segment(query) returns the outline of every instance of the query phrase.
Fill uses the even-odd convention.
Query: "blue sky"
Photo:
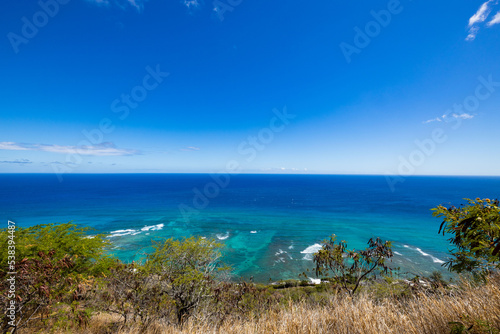
[[[213,172],[371,174],[418,175],[500,175],[500,42],[500,4],[496,1],[378,1],[320,2],[227,0],[213,1],[191,0],[43,0],[39,1],[4,1],[0,15],[0,72],[0,172],[88,173],[97,172]]]

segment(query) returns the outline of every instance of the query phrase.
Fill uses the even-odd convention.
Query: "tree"
[[[13,233],[9,233],[7,229],[0,229],[0,244],[3,249],[7,249],[9,244],[9,240],[13,240],[15,247],[15,257],[17,262],[23,259],[32,259],[38,257],[39,252],[47,253],[52,252],[52,258],[59,260],[69,256],[73,260],[73,265],[70,271],[90,275],[98,275],[107,269],[112,262],[111,257],[107,256],[106,251],[112,246],[105,234],[99,234],[91,236],[88,234],[93,229],[86,227],[81,227],[71,222],[59,224],[41,224],[26,228],[17,227]],[[8,259],[7,252],[0,252],[0,276],[7,267]]]
[[[146,271],[143,265],[135,263],[127,264],[117,260],[114,267],[110,269],[110,273],[99,279],[95,287],[95,296],[91,302],[92,306],[100,311],[120,315],[126,324],[130,318],[133,322],[139,320],[142,328],[147,328],[150,324],[161,319],[169,318],[172,312],[172,300],[165,291],[165,283],[159,280],[157,276],[151,274]]]
[[[14,327],[13,332],[27,325],[35,317],[42,319],[50,314],[58,302],[67,302],[76,306],[86,292],[92,277],[106,270],[109,258],[104,253],[109,244],[104,235],[97,235],[89,238],[87,232],[89,228],[83,228],[71,223],[57,224],[38,225],[27,228],[4,229],[0,231],[0,243],[3,249],[9,249],[9,252],[0,252],[0,275],[2,290],[0,294],[0,305],[14,305],[9,314],[3,313],[0,317],[4,331],[10,327]],[[74,315],[79,323],[85,322],[87,317],[84,311],[74,308]]]
[[[229,268],[222,265],[220,260],[221,256],[220,248],[223,244],[217,243],[213,240],[200,237],[191,237],[183,240],[168,239],[162,242],[154,242],[154,252],[147,255],[146,259],[145,268],[149,273],[158,277],[158,281],[166,283],[164,290],[174,302],[176,316],[179,324],[182,324],[203,301],[211,297],[214,280],[218,273],[228,270]]]
[[[316,265],[316,276],[322,275],[327,277],[331,275],[350,295],[354,295],[360,284],[370,273],[374,273],[378,270],[382,273],[388,274],[391,270],[386,263],[386,259],[392,258],[391,242],[387,241],[383,242],[380,238],[374,240],[373,238],[368,241],[368,248],[360,251],[352,250],[347,249],[347,244],[344,240],[336,243],[336,236],[332,235],[329,240],[325,240],[322,247],[314,256],[313,260]]]
[[[483,276],[489,271],[500,268],[500,214],[499,201],[495,200],[475,198],[477,200],[466,199],[469,205],[462,205],[458,208],[452,206],[449,208],[440,205],[433,209],[433,216],[444,218],[439,229],[438,233],[447,233],[451,235],[450,242],[456,247],[450,251],[452,258],[444,264],[450,270],[458,273],[465,272],[469,272]]]

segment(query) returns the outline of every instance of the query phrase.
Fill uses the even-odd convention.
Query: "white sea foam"
[[[229,232],[226,232],[226,234],[216,234],[216,237],[220,240],[224,240],[228,238],[229,238],[230,235]]]
[[[414,250],[418,252],[422,255],[426,257],[430,257],[434,263],[437,263],[442,264],[446,262],[440,259],[422,251],[420,248],[416,247],[411,247],[407,245],[404,245],[405,248],[408,248]]]
[[[279,259],[274,262],[285,262],[285,257],[281,255],[286,254],[290,260],[294,258],[288,253],[288,252],[281,249],[279,249],[275,254],[278,258]]]
[[[435,263],[441,263],[439,264],[445,263],[445,262],[431,255],[424,252],[419,248],[417,248],[415,249],[419,252],[424,256],[430,257],[433,261]]]
[[[317,243],[313,245],[306,248],[305,250],[301,251],[302,254],[306,254],[305,255],[303,258],[303,259],[308,260],[312,260],[313,258],[313,254],[319,251],[322,247],[322,245]]]
[[[124,230],[118,230],[110,232],[111,233],[113,234],[118,233],[124,233],[133,232],[136,230],[132,229],[128,229]]]
[[[112,234],[108,237],[113,237],[129,235],[134,233],[137,232],[136,230],[132,229],[126,229],[124,230],[118,230],[110,232]]]
[[[321,284],[321,279],[319,279],[309,278],[310,281],[314,284]]]
[[[279,251],[274,254],[277,256],[278,256],[284,253],[288,253],[287,252],[280,249],[279,250]]]
[[[146,226],[141,229],[141,231],[154,231],[163,229],[164,225],[163,223],[161,224],[154,225],[148,226]]]
[[[258,232],[256,231],[250,231],[250,233],[254,234]]]
[[[145,226],[139,230],[131,229],[126,229],[118,230],[110,232],[112,234],[108,237],[116,237],[130,235],[134,236],[142,233],[143,232],[155,231],[160,230],[164,227],[164,224],[156,224],[158,225]],[[147,236],[150,233],[146,233]]]
[[[394,251],[394,254],[402,256],[402,254],[396,251]]]

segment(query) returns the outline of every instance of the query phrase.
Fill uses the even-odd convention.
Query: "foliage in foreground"
[[[500,269],[500,209],[498,200],[482,199],[477,198],[476,200],[466,199],[469,205],[463,205],[458,208],[453,206],[448,208],[441,205],[433,209],[433,215],[444,219],[438,232],[448,233],[452,236],[449,240],[455,248],[451,252],[452,258],[445,265],[451,270],[459,273],[468,272],[483,276],[492,270],[496,269]]]
[[[181,240],[168,239],[163,242],[154,242],[154,252],[147,255],[145,268],[148,273],[155,276],[167,287],[164,291],[173,302],[178,323],[182,323],[192,312],[197,307],[210,295],[215,284],[214,280],[219,273],[230,269],[223,266],[220,260],[221,256],[220,248],[222,244],[200,237],[193,237]]]
[[[258,290],[264,289],[268,291],[268,298],[281,294],[280,300],[272,300],[269,304],[259,303],[262,312],[242,315],[237,308],[233,308],[230,313],[218,321],[213,316],[209,309],[200,309],[181,326],[159,320],[151,322],[145,326],[139,321],[122,322],[121,317],[106,313],[96,313],[91,319],[87,326],[65,330],[35,323],[33,327],[21,333],[31,333],[41,329],[41,333],[110,334],[124,334],[141,333],[146,334],[169,333],[197,334],[216,333],[238,334],[251,333],[274,333],[278,334],[301,333],[356,333],[360,334],[397,333],[425,334],[430,333],[467,333],[484,334],[499,333],[500,325],[500,276],[492,276],[485,285],[476,286],[465,282],[454,288],[449,289],[420,287],[414,292],[402,299],[397,295],[387,295],[378,299],[370,289],[363,289],[355,299],[344,293],[337,293],[333,290],[318,287],[297,287],[274,291],[269,287],[254,287]],[[291,296],[307,290],[312,291],[296,299]],[[395,284],[388,284],[386,288],[391,289]]]
[[[79,300],[83,299],[93,275],[98,275],[106,270],[110,262],[110,258],[106,256],[104,252],[110,244],[101,234],[90,238],[86,237],[88,228],[83,228],[71,223],[57,224],[39,225],[28,228],[16,228],[14,232],[10,233],[5,229],[0,231],[0,240],[3,249],[7,249],[7,245],[16,246],[13,252],[0,252],[0,277],[2,289],[0,295],[0,303],[4,311],[8,309],[15,294],[15,310],[9,310],[9,315],[15,314],[15,324],[18,329],[27,326],[29,321],[34,318],[45,319],[54,311],[55,306],[62,302],[73,306],[70,313],[72,320],[78,323],[82,323],[88,320],[89,313],[77,307]],[[13,325],[13,317],[9,318],[6,312],[1,312],[0,323],[4,331]],[[8,273],[16,272],[15,276]]]
[[[434,216],[445,218],[440,228],[453,236],[450,240],[455,247],[447,267],[452,271],[480,273],[485,279],[481,284],[464,281],[460,287],[448,285],[438,273],[427,279],[417,277],[410,281],[392,280],[387,262],[392,256],[391,243],[371,238],[365,250],[349,250],[345,241],[336,242],[335,236],[324,242],[323,248],[314,255],[316,274],[327,279],[317,286],[309,286],[305,281],[283,282],[273,285],[260,285],[247,282],[230,282],[225,274],[230,270],[221,263],[220,243],[198,237],[179,240],[169,239],[154,244],[154,252],[146,256],[144,263],[126,264],[105,255],[110,244],[103,235],[88,237],[88,231],[73,224],[42,225],[16,230],[16,291],[18,330],[22,332],[123,333],[200,333],[213,332],[236,333],[310,333],[323,332],[356,333],[402,332],[413,333],[500,333],[500,275],[493,270],[499,268],[500,237],[498,201],[478,200],[458,209],[439,206],[434,209]],[[0,276],[7,287],[7,258],[5,253],[0,255]],[[0,301],[5,310],[9,300],[6,289],[0,293]],[[7,249],[8,232],[2,229],[0,243]],[[6,312],[1,314],[2,331],[8,332]],[[375,279],[377,273],[383,274],[383,279]]]
[[[362,281],[367,279],[370,274],[375,274],[377,270],[382,274],[386,275],[392,271],[387,265],[386,260],[393,256],[391,244],[388,240],[384,242],[378,238],[368,240],[368,248],[359,251],[347,249],[347,244],[344,240],[336,243],[336,236],[332,235],[329,240],[324,241],[321,249],[315,254],[313,259],[316,266],[315,272],[317,276],[327,277],[331,276],[335,282],[339,282],[341,287],[351,295],[353,295],[359,287]]]
[[[219,282],[214,279],[222,272],[228,269],[222,265],[220,249],[222,245],[212,240],[204,239],[200,237],[192,237],[183,240],[168,239],[161,242],[154,242],[154,252],[147,255],[145,264],[124,264],[118,261],[109,274],[100,281],[96,308],[120,315],[126,324],[127,320],[137,321],[146,324],[159,320],[181,324],[198,308],[212,297]]]
[[[69,223],[36,225],[28,228],[16,227],[14,236],[15,246],[15,256],[17,261],[25,259],[34,259],[38,258],[39,253],[47,254],[51,252],[51,258],[55,260],[60,260],[66,257],[71,257],[73,264],[71,272],[89,275],[98,275],[106,270],[112,260],[104,254],[111,244],[103,233],[89,237],[89,232],[93,229],[86,227],[82,227],[70,222]],[[0,247],[6,250],[9,241],[7,228],[0,230]],[[7,252],[0,252],[0,275],[4,272],[7,267]]]

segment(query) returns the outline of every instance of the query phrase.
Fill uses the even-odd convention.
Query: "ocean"
[[[151,248],[151,241],[163,238],[198,236],[215,239],[224,244],[224,261],[233,267],[234,280],[251,277],[257,282],[267,282],[282,279],[298,279],[303,272],[314,279],[312,255],[321,246],[321,242],[333,234],[346,241],[349,248],[364,249],[369,238],[378,237],[393,242],[394,255],[391,265],[400,268],[401,275],[428,275],[435,271],[447,272],[441,265],[448,259],[449,237],[437,234],[441,220],[433,217],[430,209],[440,204],[447,206],[465,204],[464,198],[498,198],[500,193],[500,177],[431,177],[417,176],[407,177],[392,189],[384,176],[334,175],[238,175],[180,174],[66,174],[61,181],[54,174],[0,174],[0,219],[7,228],[7,219],[16,222],[17,226],[28,227],[36,224],[72,221],[96,229],[91,233],[106,232],[114,245],[112,252],[124,261],[139,261]]]

